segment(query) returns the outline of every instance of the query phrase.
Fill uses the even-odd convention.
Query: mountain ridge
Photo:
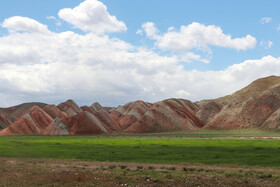
[[[242,128],[257,128],[280,129],[280,76],[270,76],[263,78],[257,79],[247,86],[229,95],[215,99],[196,102],[192,102],[188,100],[171,98],[154,103],[150,103],[139,100],[117,107],[104,107],[96,102],[89,106],[79,106],[71,99],[57,105],[50,105],[43,103],[25,103],[12,107],[4,108],[0,108],[0,135],[25,134],[60,135],[93,134],[116,133],[120,132],[131,133],[163,132],[168,131],[190,130],[204,128],[212,129],[219,128],[227,129]]]

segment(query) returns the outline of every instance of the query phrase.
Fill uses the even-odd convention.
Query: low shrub
[[[125,165],[120,165],[120,168],[123,169],[127,168],[127,166]]]
[[[157,168],[153,166],[148,166],[148,170],[153,170]]]
[[[107,168],[111,169],[115,169],[116,167],[116,165],[111,165]]]

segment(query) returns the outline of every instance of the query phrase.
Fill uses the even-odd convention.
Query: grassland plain
[[[197,163],[208,164],[212,165],[223,164],[242,165],[280,168],[280,140],[276,139],[248,139],[210,138],[206,137],[202,138],[192,138],[192,134],[189,138],[175,137],[136,137],[130,137],[117,135],[115,136],[0,136],[0,157],[9,158],[36,158],[59,159],[72,159],[92,161],[113,162],[159,163],[164,164]],[[186,134],[184,137],[188,137]]]

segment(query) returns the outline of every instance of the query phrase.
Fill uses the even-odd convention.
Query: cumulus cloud
[[[203,58],[199,55],[191,52],[188,52],[184,54],[177,56],[179,57],[179,61],[184,62],[191,63],[189,62],[197,61],[202,62],[208,64],[210,62],[209,59]]]
[[[147,22],[143,24],[142,23],[142,28],[143,30],[139,30],[138,29],[137,34],[142,34],[143,31],[145,32],[147,37],[151,39],[158,39],[159,35],[158,37],[159,30],[158,30],[153,22]]]
[[[272,18],[270,17],[264,17],[260,19],[261,24],[264,24],[272,22]]]
[[[58,14],[59,18],[74,25],[76,27],[86,32],[93,32],[97,34],[101,34],[105,33],[125,31],[127,30],[127,28],[124,22],[120,21],[114,16],[110,15],[107,10],[107,7],[101,2],[97,0],[86,0],[76,7],[72,9],[70,8],[65,8],[60,10]]]
[[[145,82],[147,78],[163,70],[169,72],[173,72],[172,68],[177,62],[177,58],[162,56],[144,48],[138,48],[118,39],[105,36],[100,36],[93,33],[82,35],[69,31],[66,32],[46,34],[28,33],[12,33],[6,36],[0,37],[0,73],[1,93],[6,93],[10,100],[10,106],[15,101],[25,102],[29,100],[39,100],[49,102],[55,98],[61,101],[70,98],[76,99],[78,102],[88,104],[97,99],[112,104],[123,103],[122,99],[140,96],[144,89],[150,87]],[[10,93],[16,93],[13,100]],[[134,86],[139,83],[139,87]],[[148,92],[143,91],[148,95]]]
[[[27,17],[16,16],[5,19],[1,26],[5,28],[6,28],[11,32],[24,31],[36,33],[50,33],[47,26],[43,24],[42,24],[35,20]]]
[[[260,46],[264,47],[266,49],[270,49],[272,47],[273,43],[273,42],[269,40],[270,41],[262,41],[260,42]]]
[[[213,98],[229,94],[245,86],[257,78],[274,74],[279,75],[280,63],[280,58],[268,56],[258,60],[248,60],[239,64],[233,65],[222,71],[209,71],[187,70],[180,64],[177,56],[162,56],[148,49],[136,47],[121,40],[91,33],[83,35],[68,31],[67,32],[47,34],[27,33],[10,33],[9,35],[0,37],[0,75],[1,93],[0,102],[3,107],[30,101],[40,101],[50,103],[58,103],[70,98],[74,99],[80,104],[90,104],[96,101],[100,102],[104,105],[115,106],[131,101],[141,99],[152,102],[173,97],[179,97],[194,100]],[[188,58],[200,58],[190,53]]]
[[[212,53],[210,46],[215,46],[228,48],[232,48],[238,50],[247,50],[255,47],[257,41],[254,37],[250,35],[240,38],[232,38],[232,36],[228,34],[224,34],[222,29],[220,27],[213,25],[208,25],[208,26],[195,22],[186,26],[182,25],[178,32],[174,27],[169,27],[167,33],[160,34],[159,30],[155,26],[154,22],[147,22],[142,25],[142,29],[137,31],[141,35],[144,31],[147,37],[156,41],[154,45],[160,49],[171,51],[177,55],[181,61],[185,62],[189,62],[193,60],[202,62],[209,63]],[[206,53],[206,57],[201,57],[190,50],[197,50]]]
[[[241,38],[232,38],[232,36],[228,34],[224,34],[221,28],[214,25],[210,25],[206,26],[202,24],[195,22],[187,26],[182,26],[178,32],[171,30],[156,38],[157,40],[157,46],[162,49],[167,49],[173,51],[185,51],[193,49],[198,49],[205,50],[209,49],[209,46],[216,46],[236,49],[237,50],[246,50],[255,47],[257,42],[255,38],[251,35],[247,35]]]

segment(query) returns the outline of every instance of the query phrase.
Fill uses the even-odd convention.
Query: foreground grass
[[[119,137],[107,137],[85,136],[0,136],[0,157],[11,158],[38,158],[73,159],[93,161],[124,162],[153,163],[175,164],[182,163],[222,164],[245,165],[280,168],[280,140],[230,139],[217,139],[213,138],[209,139],[200,139],[190,138],[186,139],[178,138],[159,138]]]

